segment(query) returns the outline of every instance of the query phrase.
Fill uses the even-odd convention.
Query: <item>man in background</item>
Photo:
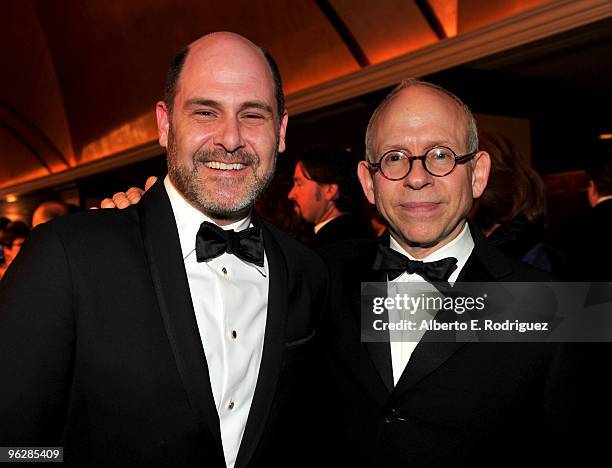
[[[312,247],[316,248],[348,239],[372,237],[371,231],[361,222],[357,214],[361,207],[362,194],[358,190],[358,181],[356,175],[357,162],[352,152],[338,145],[316,145],[304,151],[298,158],[293,175],[293,186],[287,197],[293,202],[296,214],[307,223],[314,224],[314,238]]]
[[[589,207],[586,212],[561,221],[557,224],[552,226],[549,233],[549,240],[555,247],[565,254],[566,264],[563,276],[574,281],[612,281],[612,248],[610,241],[612,234],[612,152],[605,151],[587,159],[586,176],[587,181],[586,194]]]
[[[592,160],[587,167],[586,171],[588,180],[587,195],[591,209],[579,223],[582,240],[578,239],[578,244],[580,248],[575,251],[572,260],[572,268],[575,273],[581,272],[579,276],[588,281],[612,281],[612,246],[610,242],[612,235],[612,150],[606,154],[602,154]]]

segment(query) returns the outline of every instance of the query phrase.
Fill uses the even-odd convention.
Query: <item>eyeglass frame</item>
[[[390,178],[385,175],[381,167],[381,162],[389,153],[396,152],[406,153],[406,150],[390,150],[386,152],[379,158],[378,162],[375,163],[368,161],[369,168],[374,171],[379,171],[384,178],[391,181],[397,181],[405,179],[410,173],[412,169],[414,160],[420,160],[426,172],[435,177],[444,177],[452,173],[458,164],[462,164],[473,159],[479,151],[478,150],[459,156],[450,148],[446,146],[434,146],[428,150],[425,154],[418,156],[408,156],[409,164],[409,168],[405,175],[399,178]],[[448,172],[442,175],[433,174],[427,167],[425,162],[427,154],[437,148],[443,148],[449,150],[454,157],[454,165]]]

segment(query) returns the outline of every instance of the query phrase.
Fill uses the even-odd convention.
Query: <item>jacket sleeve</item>
[[[31,233],[21,251],[0,282],[0,397],[0,446],[30,446],[58,445],[65,421],[73,368],[75,336],[72,299],[73,293],[69,261],[59,236],[51,225],[42,225]]]

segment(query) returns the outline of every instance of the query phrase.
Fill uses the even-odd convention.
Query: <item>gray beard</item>
[[[275,150],[271,170],[261,178],[256,175],[256,171],[260,163],[259,157],[255,154],[240,150],[233,153],[228,153],[222,150],[212,151],[199,151],[193,154],[191,167],[177,162],[176,143],[171,127],[168,134],[167,162],[169,175],[175,187],[191,205],[208,216],[217,219],[233,219],[239,214],[251,208],[269,185],[274,175],[277,154]],[[247,164],[249,170],[253,170],[254,178],[245,182],[243,197],[225,197],[218,193],[211,193],[207,187],[199,179],[199,165],[212,160],[224,162],[228,164],[239,163]],[[233,182],[227,181],[229,190]]]

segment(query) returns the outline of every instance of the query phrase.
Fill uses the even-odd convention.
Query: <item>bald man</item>
[[[69,214],[70,210],[68,206],[64,203],[59,201],[46,201],[39,205],[35,210],[32,216],[32,228],[56,218],[62,216]]]
[[[475,283],[550,281],[550,277],[495,250],[466,219],[474,200],[484,192],[488,179],[491,157],[479,148],[476,123],[469,109],[457,96],[431,83],[408,79],[396,87],[376,109],[368,124],[366,136],[366,160],[359,162],[358,175],[365,195],[389,225],[388,233],[375,240],[349,241],[321,251],[331,272],[329,334],[331,376],[329,402],[343,402],[334,409],[334,418],[326,428],[335,433],[338,446],[349,447],[335,464],[375,467],[452,467],[519,466],[526,464],[554,466],[554,460],[567,462],[566,453],[579,438],[572,431],[587,433],[588,429],[572,421],[577,384],[567,348],[549,343],[481,343],[438,339],[429,329],[421,338],[413,334],[391,340],[391,333],[378,343],[362,339],[369,323],[362,320],[363,282],[387,282],[389,290],[409,284],[425,288],[430,282]],[[453,321],[458,316],[453,312],[431,310],[440,322]]]
[[[227,467],[296,465],[305,458],[299,446],[307,440],[297,432],[309,415],[301,393],[313,362],[314,325],[325,306],[328,273],[318,257],[258,217],[251,207],[273,177],[277,153],[285,149],[286,112],[278,68],[270,56],[245,38],[231,33],[214,33],[197,40],[175,57],[168,73],[164,100],[157,103],[156,112],[160,144],[167,149],[168,175],[147,192],[140,204],[125,210],[98,210],[58,219],[37,228],[0,286],[0,372],[5,380],[0,391],[0,446],[63,446],[66,463],[75,466],[170,466]]]

